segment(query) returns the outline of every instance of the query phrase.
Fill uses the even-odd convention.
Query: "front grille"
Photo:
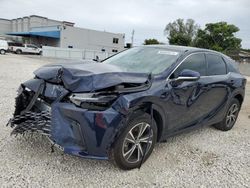
[[[19,134],[23,134],[27,132],[37,132],[44,135],[50,136],[51,126],[51,115],[49,111],[34,112],[28,111],[23,114],[14,116],[12,119],[11,118],[7,125],[10,125],[13,129],[14,130],[10,133],[15,135]]]

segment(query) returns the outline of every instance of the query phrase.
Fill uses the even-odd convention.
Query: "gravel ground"
[[[33,137],[10,137],[11,128],[5,126],[14,109],[14,99],[16,95],[16,90],[21,82],[33,77],[33,71],[37,68],[51,60],[40,58],[31,58],[28,56],[19,56],[10,54],[0,57],[0,115],[1,119],[0,140],[0,187],[112,187],[165,187],[250,187],[250,85],[248,82],[245,101],[235,127],[231,131],[225,132],[218,131],[211,127],[206,127],[202,128],[170,138],[164,143],[157,144],[155,149],[148,161],[144,164],[140,170],[136,169],[129,171],[123,171],[118,169],[108,161],[87,160],[64,154],[58,150],[51,154],[50,144],[44,137],[33,135]]]

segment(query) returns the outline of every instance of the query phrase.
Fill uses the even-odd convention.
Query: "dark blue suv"
[[[220,53],[204,49],[176,46],[157,45],[137,47],[124,51],[101,62],[72,63],[47,65],[35,71],[35,77],[20,86],[16,100],[16,107],[13,118],[8,123],[13,129],[12,134],[23,134],[27,132],[43,134],[50,139],[53,145],[57,146],[66,153],[88,158],[101,159],[112,159],[122,169],[138,168],[150,155],[156,142],[165,141],[167,137],[188,129],[203,125],[211,125],[223,131],[229,130],[234,126],[244,98],[246,80],[237,70],[232,59]]]

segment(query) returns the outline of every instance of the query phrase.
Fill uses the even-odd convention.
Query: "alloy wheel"
[[[227,127],[231,127],[235,122],[237,118],[237,116],[239,109],[237,104],[233,104],[229,109],[227,114],[226,121],[226,125]]]
[[[123,158],[129,163],[136,163],[140,161],[141,161],[142,157],[145,156],[150,149],[152,145],[153,139],[153,131],[148,123],[142,122],[143,123],[139,123],[132,127],[130,130],[127,134],[123,142],[123,146],[122,150]]]

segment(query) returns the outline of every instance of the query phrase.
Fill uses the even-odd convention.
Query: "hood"
[[[40,68],[33,73],[39,78],[52,83],[58,83],[56,84],[62,83],[65,88],[73,92],[87,92],[99,90],[110,87],[122,84],[142,84],[147,82],[148,78],[148,74],[144,73],[139,73],[125,72],[116,66],[102,63],[85,63],[82,62],[78,63],[56,64],[47,65]]]

